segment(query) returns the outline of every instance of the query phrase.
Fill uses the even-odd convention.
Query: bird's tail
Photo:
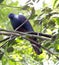
[[[36,54],[40,55],[42,52],[42,51],[39,45],[37,47],[37,44],[32,44],[32,46],[34,50],[36,53]]]
[[[31,39],[30,43],[31,42],[33,48],[36,53],[36,54],[40,55],[42,52],[41,45],[39,44],[38,43],[36,38],[29,38]]]

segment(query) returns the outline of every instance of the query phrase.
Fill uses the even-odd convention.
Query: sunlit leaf
[[[58,1],[59,0],[54,0],[53,8],[54,6],[55,8],[55,6]]]

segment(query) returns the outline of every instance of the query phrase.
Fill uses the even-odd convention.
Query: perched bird
[[[8,16],[11,22],[12,26],[14,30],[18,27],[23,23],[24,23],[26,19],[27,22],[25,24],[20,27],[17,31],[24,32],[34,32],[34,31],[29,21],[29,19],[28,21],[24,15],[16,15],[12,13],[11,12]],[[41,45],[37,43],[38,44],[36,44],[32,42],[30,42],[32,46],[36,53],[37,55],[38,53],[38,55],[42,53],[41,46]],[[36,38],[34,37],[28,37],[31,39],[37,42],[38,42]]]

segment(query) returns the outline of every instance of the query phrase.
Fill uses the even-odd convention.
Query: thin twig
[[[2,40],[0,40],[0,44],[2,42],[4,42],[10,38],[8,37]]]
[[[0,31],[0,35],[4,35],[11,36],[9,35],[16,36],[23,36],[34,37],[39,38],[45,40],[51,40],[51,38],[47,38],[43,36],[36,35],[32,34],[29,34],[25,32],[21,32],[13,31],[15,32],[11,31],[13,32],[8,32]],[[12,37],[11,38],[12,40]],[[9,39],[9,38],[8,37],[8,39]]]
[[[26,35],[36,37],[34,36],[38,37],[42,37],[40,36],[50,38],[56,38],[56,35],[51,35],[42,33],[34,32],[25,32],[13,31],[8,30],[0,29],[0,34],[4,34],[8,35],[12,34],[10,35],[17,35],[21,34],[22,35]]]
[[[48,52],[50,52],[48,53],[54,55],[59,61],[59,57],[57,56],[55,55],[57,54],[55,54],[50,51],[48,51],[50,50],[44,47],[39,43],[38,43],[35,41],[31,39],[27,38],[24,39],[30,40],[29,41],[34,43],[35,44],[39,44],[42,48]]]
[[[21,7],[12,6],[4,4],[0,4],[1,5],[5,7],[15,8],[19,8]]]

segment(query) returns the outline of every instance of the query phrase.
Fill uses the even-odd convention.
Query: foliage
[[[21,6],[19,2],[18,1],[18,0],[14,2],[13,0],[5,0],[3,1],[1,0],[0,7],[0,28],[2,28],[8,30],[13,30],[13,29],[11,25],[10,20],[8,18],[8,14],[12,12],[13,13],[17,14],[21,13],[27,17],[28,18],[29,18],[31,24],[35,32],[39,32],[46,33],[52,35],[56,35],[57,37],[53,39],[49,40],[46,40],[38,39],[39,42],[41,42],[42,46],[48,49],[49,50],[46,50],[42,48],[43,52],[42,54],[38,55],[36,55],[36,54],[32,48],[30,42],[26,40],[21,38],[22,37],[18,37],[14,40],[7,42],[7,43],[6,47],[2,48],[1,47],[5,42],[6,44],[6,41],[1,43],[0,44],[0,60],[1,60],[0,64],[3,65],[8,65],[6,64],[11,65],[11,64],[14,65],[45,65],[44,61],[45,62],[50,63],[50,60],[52,64],[50,65],[57,64],[58,64],[58,60],[59,58],[55,57],[58,56],[59,56],[59,9],[58,5],[59,7],[59,2],[58,0],[54,0],[53,3],[53,8],[51,8],[45,5],[47,4],[44,3],[42,4],[46,6],[42,7],[42,9],[35,10],[34,3],[37,3],[41,0],[35,0],[37,1],[33,0],[32,1],[30,0],[31,1],[28,0],[25,4],[24,6]],[[8,36],[0,35],[0,40],[1,40],[7,37]],[[52,54],[48,51],[50,51],[54,54]]]

